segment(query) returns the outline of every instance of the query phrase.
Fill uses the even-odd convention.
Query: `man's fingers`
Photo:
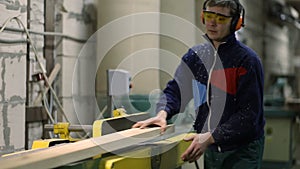
[[[192,141],[195,137],[197,135],[193,135],[191,136],[189,136],[182,139],[185,141]]]
[[[155,126],[159,126],[161,131],[161,135],[162,133],[163,135],[166,130],[167,126],[165,122],[163,122],[163,120],[155,118],[151,118],[149,119],[135,123],[132,127],[133,128],[138,128],[143,129],[147,127],[152,125]]]
[[[146,127],[152,123],[145,121],[140,121],[136,123],[131,127],[134,128],[141,128],[142,129]]]
[[[190,157],[189,162],[193,162],[197,160],[199,158],[201,158],[199,157],[203,154],[202,153],[199,149],[194,148],[192,152],[190,153]]]
[[[181,155],[181,159],[184,161],[188,161],[186,160],[190,159],[190,155],[194,148],[192,145],[190,146],[189,146],[185,152]]]
[[[142,129],[143,129],[150,125],[152,123],[146,122],[145,122],[139,127]]]
[[[138,122],[136,123],[131,127],[134,128],[139,128],[142,124],[142,122]]]
[[[197,154],[193,156],[188,160],[190,164],[191,163],[196,161],[201,157],[202,153],[200,152],[199,152]]]

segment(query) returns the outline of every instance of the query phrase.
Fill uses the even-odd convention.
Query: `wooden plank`
[[[61,68],[61,65],[60,64],[56,64],[51,73],[48,79],[48,80],[50,84],[51,86],[57,76]],[[33,104],[34,106],[38,106],[41,102],[43,97],[43,94],[41,93],[39,93],[37,97],[34,101]],[[45,94],[49,91],[50,87],[48,86],[46,86],[44,91],[41,92],[44,92]]]
[[[23,169],[35,169],[52,168],[62,166],[74,162],[86,159],[91,158],[97,155],[122,149],[127,147],[136,145],[143,142],[154,138],[160,136],[160,128],[158,127],[144,129],[134,128],[110,134],[95,138],[88,139],[80,141],[73,143],[69,143],[64,145],[60,145],[44,149],[40,149],[39,151],[31,151],[20,154],[14,155],[9,156],[0,158],[0,165],[2,169],[14,168]],[[167,133],[174,132],[174,126],[168,126]]]

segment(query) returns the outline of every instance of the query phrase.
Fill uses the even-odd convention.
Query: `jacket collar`
[[[235,33],[233,33],[224,38],[223,42],[220,44],[219,49],[220,47],[221,46],[227,46],[233,44],[237,41],[236,38]],[[205,39],[213,46],[212,40],[209,38],[207,34],[203,35],[204,38]]]

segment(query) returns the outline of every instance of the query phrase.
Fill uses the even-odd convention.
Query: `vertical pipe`
[[[262,51],[263,65],[266,65],[266,62],[265,64],[266,60],[266,39],[265,35],[266,29],[266,21],[265,23],[266,19],[266,15],[261,16],[263,17],[263,22],[262,29],[263,33],[262,46]],[[267,9],[267,5],[266,1],[262,1],[263,10],[268,12]],[[264,72],[266,71],[265,69]]]
[[[45,0],[44,1],[44,19],[45,23],[44,24],[44,28],[45,32],[55,32],[55,12],[54,14],[56,0],[49,1]],[[44,50],[46,62],[46,67],[47,75],[50,75],[51,72],[54,67],[55,62],[54,57],[54,41],[55,37],[53,36],[44,36]]]
[[[106,72],[107,78],[107,108],[108,114],[107,112],[108,117],[112,117],[113,107],[114,109],[113,105],[112,94],[111,96],[110,89],[110,82],[109,77],[110,79],[109,74],[109,68]]]
[[[54,0],[50,1],[44,0],[44,24],[44,28],[45,32],[55,32],[55,3],[58,1]],[[55,36],[44,36],[44,55],[46,62],[46,66],[47,76],[49,76],[54,67],[55,63],[54,54],[54,44]],[[45,138],[49,138],[49,132],[45,132],[44,127],[44,126],[47,121],[47,120],[42,122],[43,128],[43,137]],[[48,98],[49,101],[51,99],[49,95]]]
[[[25,114],[27,113],[26,110],[26,109],[29,105],[29,89],[30,85],[29,85],[30,67],[30,43],[27,42],[26,60],[26,95],[25,110]],[[26,115],[25,118],[25,146],[24,146],[26,151],[28,148],[28,138],[29,140],[28,133],[29,133],[28,130],[29,126],[26,120]],[[27,29],[30,29],[30,22],[28,22],[30,19],[30,13],[31,9],[30,8],[31,4],[31,0],[27,0]]]

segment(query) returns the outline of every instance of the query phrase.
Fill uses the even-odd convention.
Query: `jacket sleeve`
[[[223,123],[219,126],[213,131],[212,135],[217,145],[228,144],[232,144],[242,142],[246,142],[256,137],[260,131],[262,133],[264,123],[263,114],[263,92],[264,82],[262,66],[260,61],[258,58],[253,60],[243,67],[248,71],[239,77],[238,82],[238,86],[235,100],[235,104],[237,107],[236,112],[230,112],[232,114],[227,121]]]
[[[180,112],[183,112],[186,106],[191,99],[192,97],[192,84],[193,74],[190,66],[194,61],[194,59],[193,59],[196,54],[190,49],[182,58],[180,63],[176,70],[174,77],[171,81],[168,82],[166,87],[163,91],[163,95],[160,98],[159,102],[157,103],[157,107],[156,111],[159,112],[160,110],[164,110],[168,113],[167,119],[169,119],[174,115]]]

